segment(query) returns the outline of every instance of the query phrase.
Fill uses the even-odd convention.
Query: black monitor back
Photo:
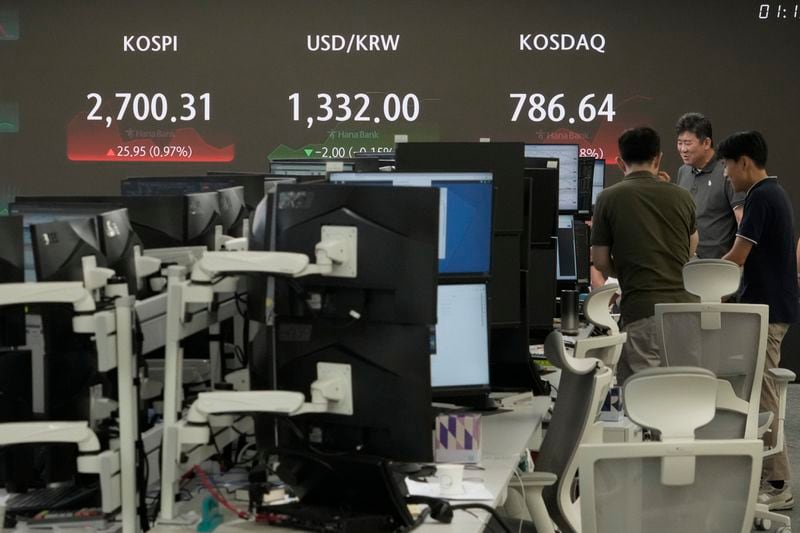
[[[45,416],[51,420],[88,420],[90,416],[90,400],[93,387],[99,387],[108,395],[110,385],[106,378],[97,372],[97,358],[94,344],[88,335],[73,333],[72,326],[73,309],[69,305],[44,305],[41,310],[45,349]],[[98,266],[105,267],[107,263],[100,249],[96,227],[96,218],[90,218],[31,225],[31,232],[37,279],[41,281],[83,281],[81,258],[91,255],[95,257]],[[72,479],[75,475],[75,446],[59,445],[48,450],[47,467],[49,471],[46,475],[47,481],[63,481]]]
[[[351,310],[360,313],[362,320],[406,324],[435,324],[438,258],[439,190],[434,188],[353,186],[320,184],[308,185],[279,184],[276,195],[275,225],[275,250],[302,253],[315,258],[314,246],[320,241],[322,225],[350,226],[357,228],[358,273],[355,279],[313,276],[296,280],[308,292],[319,292],[323,297],[318,315],[331,318],[349,318]],[[279,315],[305,316],[307,312],[306,295],[289,289],[281,282],[278,286],[277,311]]]
[[[350,364],[352,373],[354,416],[325,415],[298,417],[295,421],[304,435],[311,435],[313,428],[319,428],[322,441],[317,446],[330,451],[363,453],[404,461],[430,461],[432,457],[431,428],[432,418],[430,372],[430,328],[424,325],[379,324],[359,321],[312,319],[279,318],[277,328],[277,389],[299,391],[310,397],[309,385],[317,378],[317,362]],[[281,445],[302,446],[293,435],[281,435]]]
[[[219,201],[217,192],[204,192],[185,195],[186,207],[186,235],[185,244],[189,246],[206,246],[209,250],[213,250],[215,245],[215,226],[221,225]]]
[[[592,193],[595,158],[591,157],[580,157],[578,165],[578,211],[581,213],[589,213],[592,209]]]
[[[243,187],[244,191],[245,202],[249,210],[253,212],[264,195],[264,182],[276,176],[262,172],[213,171],[209,171],[206,175],[210,178],[231,180],[232,186]]]
[[[126,280],[129,294],[133,295],[137,293],[136,269],[134,247],[139,246],[141,252],[144,248],[142,241],[133,230],[128,215],[127,208],[123,208],[101,214],[97,216],[99,238],[101,249],[106,258],[109,267]]]
[[[244,220],[249,218],[249,211],[245,203],[244,192],[244,188],[240,186],[229,188],[217,190],[219,203],[220,215],[220,222],[222,226],[224,234],[233,237],[246,237],[243,232]]]
[[[277,280],[276,363],[278,388],[306,392],[315,378],[319,361],[350,363],[353,377],[354,415],[349,417],[325,415],[305,417],[301,422],[305,435],[314,428],[321,428],[323,445],[330,450],[371,454],[399,460],[427,461],[431,459],[431,383],[430,379],[431,327],[436,323],[437,299],[439,189],[430,188],[335,185],[280,185],[275,196],[275,250],[304,253],[312,257],[323,225],[350,226],[357,228],[358,270],[354,280],[323,277],[300,278],[290,283]],[[310,309],[307,300],[311,294],[320,294],[318,309]]]
[[[83,281],[82,258],[88,256],[94,256],[98,266],[103,267],[108,265],[101,251],[97,233],[97,227],[94,219],[77,219],[68,221],[59,221],[41,224],[35,224],[31,226],[31,233],[36,271],[38,281]]]
[[[0,283],[20,283],[24,281],[23,220],[21,216],[2,216],[0,220]],[[22,346],[26,345],[25,315],[24,306],[5,306],[0,309],[0,348]]]
[[[574,225],[575,252],[576,266],[576,280],[579,285],[586,286],[590,283],[590,230],[588,225],[583,221],[579,220],[575,220]]]
[[[0,423],[13,422],[24,422],[33,420],[33,393],[31,352],[27,351],[8,351],[0,350]],[[32,466],[34,459],[34,448],[30,446],[0,446],[0,487],[5,487],[8,492],[25,492],[33,483],[35,478]]]
[[[529,251],[530,264],[528,284],[528,306],[529,326],[534,335],[542,338],[553,329],[553,321],[555,314],[555,305],[557,292],[556,271],[556,249],[554,245],[549,247],[531,247]]]
[[[557,228],[559,176],[557,168],[545,168],[526,168],[525,173],[527,181],[526,185],[527,199],[525,206],[528,234],[528,244],[532,246],[553,246]]]
[[[127,208],[131,227],[141,240],[145,248],[162,248],[183,246],[185,242],[186,226],[186,203],[183,196],[157,196],[153,197],[139,196],[124,196],[120,198],[121,204]]]

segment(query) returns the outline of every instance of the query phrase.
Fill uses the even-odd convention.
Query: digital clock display
[[[774,19],[781,20],[787,20],[789,19],[800,20],[800,3],[790,4],[776,4],[764,3],[759,5],[758,14],[758,18],[762,20]]]

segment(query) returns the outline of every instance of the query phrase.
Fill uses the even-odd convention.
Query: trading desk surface
[[[505,405],[512,410],[482,418],[482,432],[483,436],[481,470],[469,472],[469,478],[481,477],[486,487],[494,497],[493,502],[484,502],[496,507],[503,503],[508,483],[519,460],[521,451],[528,446],[532,439],[541,427],[541,421],[550,404],[550,397],[536,397],[511,406]],[[470,513],[457,511],[451,524],[439,524],[430,519],[417,531],[443,533],[448,532],[469,533],[482,531],[491,516],[486,511],[472,509]],[[247,531],[286,531],[286,528],[272,528],[259,524],[232,519],[214,530],[219,533]],[[196,529],[172,526],[156,526],[150,532],[159,533],[194,531]],[[224,511],[228,517],[232,515]]]

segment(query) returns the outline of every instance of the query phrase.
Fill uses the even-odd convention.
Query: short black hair
[[[718,153],[721,158],[730,160],[739,161],[742,156],[748,156],[755,164],[760,169],[764,169],[767,163],[768,149],[766,141],[761,133],[755,130],[750,130],[733,134],[720,143]]]
[[[637,164],[646,163],[655,159],[661,153],[660,142],[660,138],[657,132],[651,128],[647,127],[639,127],[625,130],[618,139],[618,146],[621,159],[627,164]]]
[[[677,135],[687,132],[696,135],[701,142],[707,138],[711,139],[711,145],[713,148],[713,131],[711,121],[700,113],[692,112],[683,114],[678,120],[675,127]]]

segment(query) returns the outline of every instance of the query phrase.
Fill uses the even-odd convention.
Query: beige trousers
[[[624,326],[623,331],[628,335],[627,340],[623,346],[619,363],[617,367],[617,383],[622,385],[628,377],[639,371],[649,368],[661,366],[662,362],[656,334],[656,326],[655,317],[653,316],[638,320]]]
[[[779,367],[782,341],[789,327],[787,323],[769,323],[765,364],[765,375],[761,390],[760,405],[761,411],[772,411],[775,415],[771,430],[764,435],[765,444],[774,447],[777,433],[779,399],[777,387],[773,381],[767,377],[767,369]],[[791,470],[788,457],[788,443],[784,442],[784,447],[782,452],[764,460],[762,478],[771,481],[789,481],[791,477]]]

